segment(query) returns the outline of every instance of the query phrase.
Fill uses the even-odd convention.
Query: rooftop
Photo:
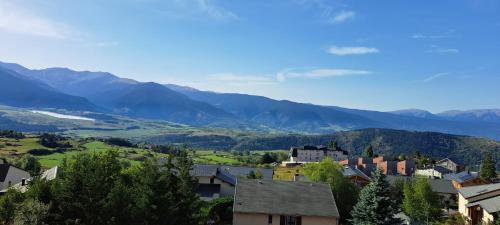
[[[446,174],[442,177],[445,179],[453,180],[459,183],[463,183],[470,180],[474,179],[478,177],[478,174],[476,173],[470,173],[466,171],[462,171],[464,172],[456,173]]]
[[[429,183],[430,184],[433,191],[437,193],[453,194],[457,194],[457,190],[453,187],[451,180],[439,179],[428,179]],[[392,183],[396,182],[397,179],[404,179],[405,181],[409,181],[417,179],[419,179],[415,177],[397,176],[391,175],[387,175],[386,178],[388,182],[392,184]]]
[[[478,205],[489,213],[493,213],[498,212],[500,211],[500,196],[495,196],[497,197],[490,198],[483,200],[467,204],[466,207],[470,207]]]
[[[290,215],[314,216],[333,217],[339,217],[339,215],[331,189],[329,185],[318,183],[263,180],[242,179],[238,179],[235,192],[235,197],[234,212],[247,213],[258,213],[267,214]]]
[[[458,190],[461,195],[465,198],[468,198],[484,194],[485,193],[491,192],[493,191],[500,190],[500,183],[496,183],[494,184],[488,184],[484,185],[472,186],[461,188]]]

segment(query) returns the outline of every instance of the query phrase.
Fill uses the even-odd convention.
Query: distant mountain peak
[[[420,109],[410,108],[412,109],[405,109],[401,110],[391,111],[389,113],[400,115],[416,117],[421,118],[436,118],[436,115],[435,115],[428,111]]]

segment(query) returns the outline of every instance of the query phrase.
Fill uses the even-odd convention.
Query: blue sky
[[[500,1],[493,0],[405,1],[261,0],[140,0],[74,1],[50,0],[14,1],[0,0],[0,60],[19,63],[32,68],[67,67],[79,70],[104,71],[141,81],[186,85],[205,90],[254,94],[302,102],[364,109],[387,110],[419,108],[437,112],[450,109],[500,108]]]

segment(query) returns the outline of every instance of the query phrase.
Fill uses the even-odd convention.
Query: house
[[[398,167],[398,162],[396,161],[384,161],[382,162],[377,164],[377,167],[381,169],[385,175],[394,175],[398,174],[397,165]]]
[[[331,189],[328,184],[301,182],[262,180],[238,179],[235,192],[233,211],[233,225],[333,225],[337,225],[339,220],[339,214]]]
[[[2,163],[1,165],[0,163],[0,190],[3,190],[15,184],[21,183],[24,186],[31,177],[29,173],[23,170],[11,165],[6,163]]]
[[[459,212],[468,219],[468,224],[474,225],[482,223],[485,224],[500,219],[499,215],[500,211],[500,182],[495,184],[491,184],[465,187],[458,190],[459,194]]]
[[[352,166],[345,166],[342,171],[342,174],[346,177],[353,182],[359,186],[357,187],[363,187],[367,185],[371,180],[371,178],[357,168]]]
[[[322,160],[327,157],[329,157],[336,161],[346,160],[348,156],[348,152],[343,150],[336,150],[332,149],[322,146],[304,146],[302,147],[291,147],[289,154],[289,160],[282,163],[284,166],[300,164],[303,164],[311,162],[318,162]]]
[[[423,176],[430,178],[436,178],[443,179],[444,175],[452,173],[452,171],[441,166],[434,166],[433,168],[421,169],[417,169],[415,172],[416,175]]]
[[[440,166],[449,170],[453,172],[451,173],[457,173],[461,172],[465,170],[465,168],[464,166],[457,163],[448,158],[446,158],[436,162],[435,164],[436,166]]]
[[[236,179],[239,177],[245,177],[252,171],[255,173],[257,170],[261,172],[264,180],[272,180],[273,174],[273,170],[271,169],[258,168],[240,167],[231,166],[209,165],[194,165],[191,171],[191,175],[195,177],[198,181],[198,186],[197,193],[205,200],[210,200],[215,198],[224,197],[230,197],[234,196],[234,188],[236,184]]]
[[[21,182],[16,183],[9,186],[3,189],[0,189],[0,194],[6,193],[9,189],[15,189],[18,191],[22,193],[26,192],[28,189],[28,183],[32,181],[32,177],[26,179],[22,179]],[[60,171],[58,166],[55,166],[50,169],[45,171],[41,174],[41,178],[46,180],[48,181],[52,180],[56,178]]]
[[[447,179],[452,181],[454,187],[457,189],[464,187],[471,186],[487,184],[490,183],[480,178],[478,173],[477,172],[473,172],[463,171],[464,172],[457,173],[445,174],[442,179]]]
[[[411,160],[405,160],[401,161],[398,161],[397,164],[397,173],[404,176],[410,176],[414,174],[415,170],[415,162]]]

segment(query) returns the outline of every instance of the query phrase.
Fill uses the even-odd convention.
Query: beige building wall
[[[242,213],[233,213],[233,225],[280,225],[280,215],[273,215],[272,222],[274,223],[270,224],[268,222],[268,214],[260,214],[254,213],[256,214]],[[306,216],[302,216],[302,225],[338,225],[337,218],[333,217],[322,217]]]
[[[460,194],[459,195],[458,204],[459,212],[463,215],[467,217],[468,215],[468,209],[464,206],[470,202],[466,199]]]
[[[494,220],[494,219],[493,215],[484,210],[483,211],[483,222],[486,224],[490,223],[488,222],[493,222]]]
[[[220,197],[227,197],[234,196],[234,190],[235,192],[234,186],[231,185],[219,179],[214,177],[214,184],[220,184],[221,189],[220,190]],[[210,178],[212,177],[197,177],[198,181],[198,183],[203,184],[210,184]]]

